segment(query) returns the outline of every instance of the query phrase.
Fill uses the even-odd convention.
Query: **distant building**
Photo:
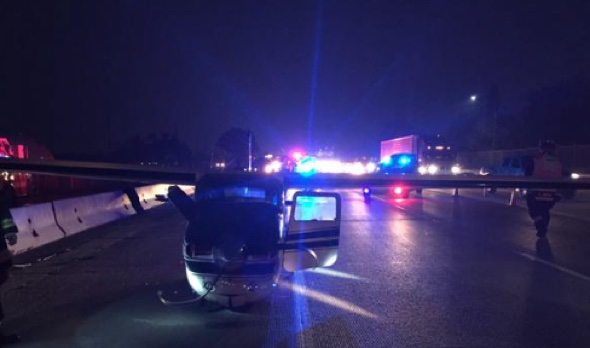
[[[35,160],[53,160],[54,158],[52,153],[44,146],[32,139],[21,135],[13,136],[15,135],[4,135],[0,134],[0,157],[8,157]]]

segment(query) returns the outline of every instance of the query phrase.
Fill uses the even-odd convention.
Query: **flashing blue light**
[[[391,156],[387,156],[382,158],[382,164],[386,166],[392,165],[391,164],[392,160]]]
[[[412,161],[411,157],[409,156],[400,156],[398,159],[398,164],[403,167],[409,165]]]
[[[309,176],[314,175],[316,171],[315,158],[311,157],[307,157],[303,158],[297,165],[295,169],[296,172],[304,176]]]

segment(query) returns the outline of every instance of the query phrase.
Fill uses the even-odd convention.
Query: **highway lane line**
[[[297,332],[295,334],[295,343],[299,348],[314,347],[311,343],[306,341],[305,336],[306,331],[309,327],[309,317],[310,317],[308,305],[308,299],[302,294],[298,292],[293,292],[294,297],[294,301],[295,309],[294,307],[295,317],[295,324],[297,328]],[[301,272],[295,272],[293,276],[294,285],[295,284],[304,288],[306,287],[305,275]]]
[[[585,216],[580,216],[568,213],[565,213],[560,211],[556,211],[554,207],[553,210],[551,212],[552,215],[556,215],[574,219],[585,221],[590,221],[590,218],[584,217]],[[527,209],[526,207],[522,207],[523,209]]]
[[[561,211],[560,209],[568,208],[563,204],[568,204],[568,202],[557,202],[555,207],[551,211],[551,215],[561,216],[564,217],[583,221],[590,222],[590,217],[583,216]],[[465,195],[461,197],[475,200],[481,202],[487,202],[494,203],[502,205],[509,206],[508,202],[504,201],[504,197],[489,197],[473,195]],[[526,205],[526,198],[522,197],[518,197],[516,207],[521,209],[528,210],[528,208]],[[435,189],[428,189],[431,191],[439,194],[452,195],[452,194],[443,190]]]
[[[586,275],[556,264],[545,260],[536,256],[521,252],[514,251],[514,253],[530,260],[538,262],[544,265],[552,268],[561,272],[577,278],[584,281],[590,282],[590,276]],[[402,207],[387,200],[379,197],[373,196],[373,198],[390,205],[394,207],[412,214],[413,212],[406,208]],[[558,213],[557,215],[562,215]],[[519,207],[522,208],[527,208],[523,207]],[[575,217],[579,219],[579,217]]]
[[[409,209],[401,206],[397,204],[392,203],[386,199],[373,195],[372,198],[387,204],[395,207],[409,214],[417,215],[417,213],[412,211]]]
[[[442,221],[442,219],[434,215],[422,212],[416,212],[409,208],[404,207],[389,200],[373,195],[372,198],[384,203],[405,213],[410,218],[395,219],[397,220],[404,221],[402,220],[411,221],[427,220],[436,221]],[[399,199],[405,199],[404,197]],[[391,198],[394,200],[396,198]]]
[[[545,260],[543,259],[526,253],[514,251],[515,254],[522,256],[532,261],[535,261],[552,268],[582,280],[590,282],[590,277],[581,273],[572,270],[567,268]]]
[[[585,281],[590,282],[590,276],[586,275],[556,264],[535,256],[526,253],[514,251],[514,253],[530,260],[535,261],[559,271]],[[373,198],[390,205],[394,206],[394,207],[412,214],[413,212],[408,209],[392,203],[385,199],[379,197],[373,196]],[[579,217],[575,217],[576,218],[580,219]],[[562,215],[558,213],[557,215]],[[527,208],[523,207],[519,207],[522,208]]]

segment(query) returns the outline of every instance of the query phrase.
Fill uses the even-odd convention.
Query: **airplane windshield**
[[[216,199],[226,200],[245,199],[249,201],[263,201],[278,205],[278,194],[258,188],[255,188],[243,186],[236,186],[234,187],[206,188],[207,189],[197,190],[195,195],[195,199],[197,202]]]

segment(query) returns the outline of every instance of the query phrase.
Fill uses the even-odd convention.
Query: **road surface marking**
[[[372,198],[390,205],[395,207],[407,213],[415,215],[418,215],[418,213],[414,212],[407,208],[403,207],[398,204],[395,204],[386,199],[373,195]],[[391,199],[396,199],[394,198],[393,198]]]
[[[582,215],[576,215],[575,213],[565,212],[561,209],[567,209],[569,206],[565,204],[572,204],[566,201],[567,202],[557,202],[555,207],[551,210],[551,214],[554,215],[559,216],[590,222],[590,218],[586,216]],[[486,202],[497,203],[503,205],[508,205],[509,202],[506,201],[506,197],[496,196],[481,196],[476,194],[472,192],[468,192],[467,195],[463,195],[463,197],[476,200],[480,202]],[[525,197],[518,197],[516,207],[526,210],[528,210]],[[435,192],[439,194],[449,194],[449,192],[443,190],[437,189],[429,189],[430,191]],[[577,200],[576,204],[588,204],[588,202],[578,201]]]
[[[540,263],[562,272],[575,277],[582,280],[590,282],[590,277],[581,273],[572,270],[567,268],[545,260],[541,258],[525,253],[521,252],[516,252],[515,250],[515,254],[522,256],[530,260],[540,262]]]

